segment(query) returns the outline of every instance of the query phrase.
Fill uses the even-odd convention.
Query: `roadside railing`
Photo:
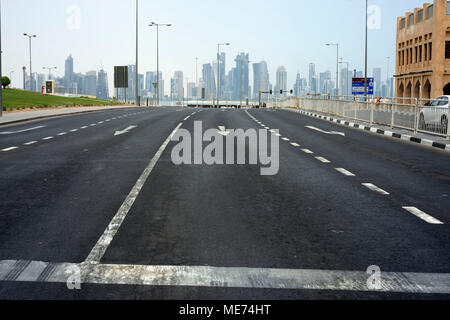
[[[450,140],[450,125],[448,120],[450,112],[450,104],[448,100],[413,99],[409,98],[384,98],[368,99],[368,101],[353,97],[343,97],[333,98],[326,96],[314,97],[291,98],[273,103],[269,103],[267,107],[278,108],[293,108],[306,111],[336,116],[369,123],[370,125],[377,124],[388,126],[391,128],[399,128],[411,130],[415,133],[420,132],[443,136]]]

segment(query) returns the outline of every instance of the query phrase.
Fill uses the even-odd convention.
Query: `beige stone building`
[[[444,0],[434,0],[433,4],[425,3],[423,8],[416,8],[413,12],[409,12],[403,17],[398,17],[396,49],[397,47],[396,70],[396,97],[434,99],[441,95],[450,95],[450,1]]]

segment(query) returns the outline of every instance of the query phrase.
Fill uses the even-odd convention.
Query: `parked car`
[[[424,130],[432,130],[430,131],[446,134],[448,128],[449,108],[450,96],[442,96],[426,104],[422,109],[419,118],[419,129]]]

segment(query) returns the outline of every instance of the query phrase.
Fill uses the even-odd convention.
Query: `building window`
[[[450,1],[447,1],[447,8],[446,13],[447,11],[447,16],[450,16]]]
[[[413,64],[413,50],[414,49],[410,48],[410,64]]]
[[[433,17],[434,11],[434,5],[430,5],[427,9],[427,19],[431,19]]]
[[[408,25],[409,27],[413,25],[414,23],[414,14],[410,14],[408,20],[409,20]]]
[[[429,59],[431,62],[432,58],[432,43],[429,43]]]
[[[428,59],[428,44],[424,44],[424,61],[427,61]]]
[[[450,41],[446,41],[445,50],[445,57],[446,59],[450,59]]]
[[[423,50],[422,49],[422,45],[420,45],[419,48],[419,61],[421,64],[422,60],[422,56]]]
[[[415,50],[415,62],[417,65],[418,61],[418,48],[416,45]]]
[[[404,29],[405,28],[406,20],[404,17],[401,21],[401,29]]]
[[[422,9],[418,11],[418,22],[422,22],[423,20],[423,9]]]

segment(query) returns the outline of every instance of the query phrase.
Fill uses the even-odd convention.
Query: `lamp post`
[[[198,57],[195,58],[196,62],[196,96],[197,104],[197,108],[199,108],[199,102],[198,91],[199,87],[198,78]]]
[[[217,107],[219,107],[220,93],[221,86],[220,85],[220,46],[228,46],[231,44],[229,43],[220,43],[216,46],[218,47],[217,56]]]
[[[368,0],[366,0],[365,23],[365,71],[364,90],[364,94],[365,100],[367,100],[368,90],[367,75],[368,77]]]
[[[38,36],[34,35],[29,35],[26,33],[22,34],[29,39],[29,45],[30,63],[30,91],[33,91],[32,71],[32,38],[36,38]]]
[[[138,0],[136,0],[136,83],[135,94],[136,106],[140,107],[139,90],[139,82],[138,63],[138,42],[139,38],[138,34],[139,12],[139,5]]]
[[[49,74],[48,76],[48,80],[51,80],[51,72],[53,69],[57,69],[56,65],[55,67],[43,67],[44,70],[48,70]]]
[[[159,63],[159,27],[169,27],[173,25],[171,24],[160,24],[153,22],[151,22],[150,27],[156,26],[157,30],[157,99],[158,107],[160,104],[160,82]]]
[[[328,43],[330,44],[326,44],[326,46],[336,46],[337,50],[336,69],[336,97],[340,96],[339,95],[339,43]]]

